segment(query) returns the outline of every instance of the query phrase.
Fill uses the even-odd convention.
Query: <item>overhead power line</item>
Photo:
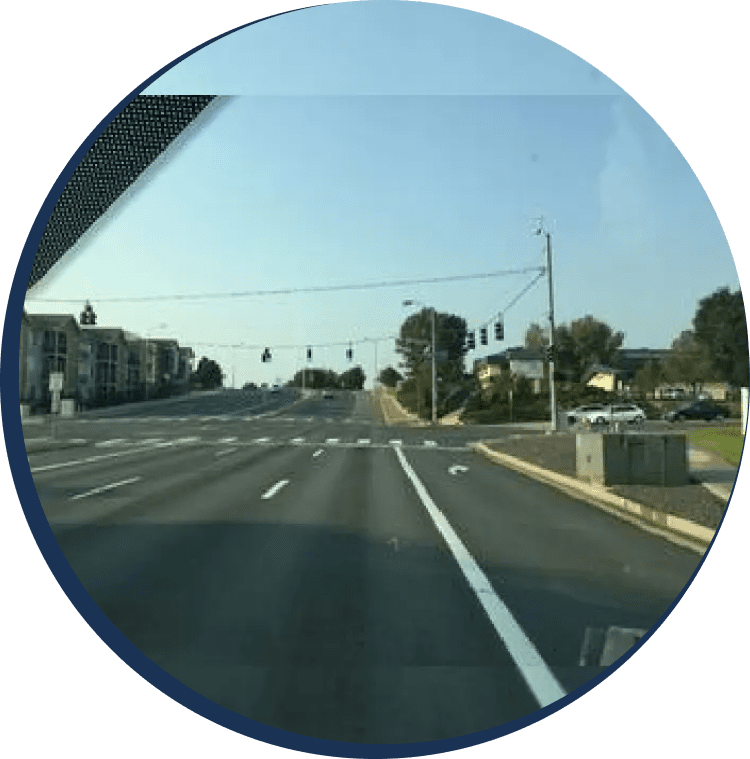
[[[341,291],[348,291],[430,284],[494,278],[505,276],[524,274],[531,272],[543,272],[544,268],[537,265],[519,268],[480,273],[415,279],[387,280],[372,282],[285,288],[261,290],[253,290],[217,293],[207,293],[98,297],[92,298],[90,294],[84,297],[72,299],[42,298],[27,296],[27,300],[37,302],[62,303],[80,303],[86,300],[93,300],[97,303],[124,303],[229,299],[310,293],[319,293]]]

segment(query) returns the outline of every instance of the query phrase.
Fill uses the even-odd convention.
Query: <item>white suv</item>
[[[641,408],[634,404],[630,403],[618,403],[592,409],[576,415],[577,421],[586,422],[590,424],[620,423],[635,424],[642,424],[646,419],[646,414]]]

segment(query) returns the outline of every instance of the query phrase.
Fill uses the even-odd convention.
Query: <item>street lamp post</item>
[[[432,406],[431,413],[431,420],[434,425],[437,421],[437,404],[436,381],[436,312],[434,308],[430,308],[431,314],[431,342],[432,346],[431,355]],[[428,308],[424,303],[410,299],[403,301],[403,306],[420,306],[424,308]]]

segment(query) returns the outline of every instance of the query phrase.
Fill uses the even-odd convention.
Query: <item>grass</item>
[[[703,429],[692,429],[687,431],[688,440],[694,445],[714,453],[731,465],[739,465],[743,447],[744,437],[739,426],[728,426],[726,427],[714,427]]]

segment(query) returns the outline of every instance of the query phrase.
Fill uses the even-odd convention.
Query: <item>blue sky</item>
[[[541,238],[533,235],[535,219],[543,215],[553,235],[556,318],[563,323],[590,313],[625,333],[627,346],[667,347],[681,330],[689,328],[698,300],[721,286],[739,287],[737,273],[718,220],[696,177],[668,137],[629,96],[594,68],[561,47],[511,24],[464,10],[417,3],[371,2],[318,7],[281,16],[241,30],[196,53],[153,84],[145,94],[216,94],[225,95],[31,294],[30,312],[79,312],[85,298],[91,300],[103,326],[120,326],[138,333],[173,337],[218,360],[236,383],[286,380],[303,364],[304,345],[315,345],[312,365],[346,370],[345,343],[354,341],[354,361],[373,376],[375,351],[369,339],[394,335],[409,312],[401,304],[409,297],[461,316],[474,328],[502,311],[534,274],[367,290],[152,302],[110,302],[108,298],[260,291],[454,276],[541,265]],[[547,289],[542,281],[505,314],[506,340],[469,354],[470,359],[522,342],[528,323],[547,319]],[[396,361],[391,340],[378,344],[378,368]],[[272,364],[261,364],[256,346],[299,346],[275,349]]]

